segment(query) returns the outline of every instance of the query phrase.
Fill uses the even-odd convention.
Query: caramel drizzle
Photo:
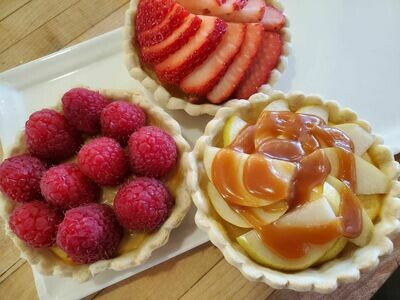
[[[323,120],[316,116],[286,112],[263,112],[256,123],[245,127],[229,147],[217,154],[213,164],[213,181],[221,195],[231,204],[235,205],[235,210],[249,221],[257,231],[263,242],[280,255],[287,258],[298,258],[303,256],[307,253],[310,244],[323,244],[333,240],[342,235],[349,238],[357,237],[362,232],[362,214],[361,205],[354,193],[356,186],[356,178],[354,156],[354,146],[350,138],[344,133],[338,129],[327,126]],[[322,226],[314,226],[303,228],[278,226],[276,223],[266,224],[249,210],[246,206],[257,206],[257,202],[250,205],[245,201],[250,200],[242,195],[247,193],[258,198],[274,201],[286,199],[290,210],[298,207],[307,202],[313,189],[323,185],[331,171],[331,165],[323,151],[317,151],[324,147],[334,147],[338,150],[339,164],[339,173],[338,178],[346,185],[341,192],[341,200],[339,218],[341,226],[336,222]],[[291,183],[289,191],[285,188],[288,184],[281,177],[271,173],[270,167],[264,157],[289,161],[296,164],[296,171]],[[227,155],[228,151],[235,151],[250,154],[244,165],[243,189],[237,189],[238,173],[238,166],[234,159],[235,155]]]

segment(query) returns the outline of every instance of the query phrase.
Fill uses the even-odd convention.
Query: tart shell
[[[207,233],[213,244],[219,248],[228,262],[239,270],[249,280],[263,282],[276,289],[290,289],[298,291],[314,291],[320,293],[329,293],[334,291],[340,283],[347,283],[357,281],[360,277],[360,271],[368,270],[376,267],[379,263],[379,257],[390,253],[393,249],[393,244],[389,236],[400,229],[400,223],[398,219],[400,215],[400,201],[397,197],[400,193],[400,184],[397,180],[400,173],[399,163],[395,161],[392,152],[382,144],[382,140],[375,136],[375,141],[369,150],[378,168],[391,179],[391,190],[384,198],[379,221],[375,224],[372,238],[369,244],[364,247],[351,249],[338,257],[322,265],[296,272],[284,272],[259,265],[249,258],[239,244],[229,238],[221,224],[213,216],[213,208],[206,192],[202,191],[199,183],[209,182],[203,166],[202,159],[205,147],[212,144],[219,139],[227,119],[233,115],[255,119],[265,107],[274,100],[285,99],[293,112],[304,105],[323,105],[329,111],[329,122],[336,123],[355,122],[369,132],[372,132],[367,122],[359,120],[354,112],[347,108],[342,109],[335,101],[323,101],[321,97],[312,95],[308,96],[300,93],[285,94],[281,92],[273,92],[269,95],[259,93],[252,96],[249,101],[240,100],[232,101],[229,107],[221,108],[207,126],[204,135],[198,140],[190,158],[198,165],[198,172],[190,172],[188,181],[192,194],[192,198],[197,208],[195,219],[197,226]]]
[[[133,47],[132,42],[135,38],[135,19],[137,11],[137,7],[139,0],[131,0],[129,8],[126,13],[124,31],[124,44],[125,62],[131,76],[138,81],[153,94],[155,100],[171,110],[183,110],[191,116],[196,116],[205,114],[214,116],[220,107],[229,105],[232,100],[227,101],[223,104],[219,105],[209,103],[203,104],[192,104],[184,99],[172,96],[169,92],[160,82],[155,80],[142,68],[137,50]],[[284,41],[283,50],[278,66],[273,71],[268,82],[264,85],[260,87],[260,91],[270,89],[278,80],[286,68],[291,46],[290,43],[291,39],[289,29],[289,21],[286,17],[286,23],[281,32]],[[284,6],[275,0],[268,0],[267,3],[282,11]]]
[[[166,244],[173,229],[179,226],[189,209],[191,204],[190,193],[186,183],[185,174],[194,168],[191,164],[194,162],[189,158],[190,147],[187,141],[183,138],[179,124],[161,108],[148,100],[139,92],[127,92],[116,90],[99,90],[101,94],[111,99],[123,99],[140,106],[146,113],[151,124],[160,127],[171,135],[177,144],[179,155],[178,164],[175,171],[177,175],[181,175],[175,184],[176,189],[170,192],[175,195],[175,205],[170,215],[163,225],[156,232],[149,234],[137,249],[125,253],[111,259],[99,261],[91,264],[83,265],[71,265],[64,262],[48,248],[42,249],[36,249],[29,246],[15,235],[11,230],[8,224],[9,217],[17,203],[8,199],[2,194],[0,194],[0,213],[5,222],[5,231],[20,251],[21,257],[25,259],[43,275],[67,276],[71,277],[80,282],[86,281],[102,271],[109,270],[122,271],[142,264],[148,260],[154,250],[161,247]],[[22,133],[17,145],[21,147]]]

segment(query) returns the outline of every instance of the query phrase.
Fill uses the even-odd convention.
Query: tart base
[[[125,55],[125,62],[129,72],[132,77],[140,82],[147,90],[153,94],[155,100],[170,110],[183,110],[191,116],[197,116],[205,114],[214,116],[220,107],[229,106],[232,99],[220,105],[217,105],[208,103],[204,104],[193,104],[182,98],[174,97],[167,89],[151,76],[142,68],[138,53],[132,43],[135,38],[135,18],[137,11],[137,7],[139,0],[131,0],[130,6],[125,15],[124,36],[124,42],[123,46]],[[289,29],[289,21],[286,17],[286,23],[281,32],[284,41],[283,50],[278,66],[272,73],[268,83],[260,87],[260,91],[265,90],[269,90],[278,80],[286,68],[291,47],[290,43],[291,39]],[[284,10],[282,4],[275,0],[268,0],[267,3],[282,11]]]
[[[252,96],[249,101],[238,100],[231,102],[229,107],[225,107],[220,109],[213,120],[207,125],[204,136],[199,139],[191,155],[192,163],[197,163],[199,173],[191,172],[188,177],[193,200],[197,208],[195,219],[197,226],[207,233],[212,243],[220,249],[227,261],[239,270],[249,280],[263,282],[276,289],[290,289],[298,291],[314,291],[320,293],[331,293],[342,283],[354,282],[360,278],[360,272],[374,268],[378,265],[380,256],[391,253],[394,245],[388,236],[400,229],[400,223],[398,219],[400,215],[400,199],[396,197],[400,194],[400,184],[397,180],[400,173],[399,163],[395,161],[390,149],[382,145],[382,141],[379,137],[375,137],[375,141],[369,152],[378,168],[391,179],[391,190],[384,198],[378,221],[375,226],[371,241],[365,247],[349,249],[333,260],[319,266],[296,272],[284,272],[259,265],[249,258],[236,241],[230,239],[221,223],[213,217],[215,213],[207,194],[202,189],[203,184],[208,181],[202,162],[204,150],[207,145],[214,145],[221,141],[221,133],[228,118],[233,115],[237,115],[245,119],[255,119],[267,105],[275,100],[284,99],[288,102],[292,112],[305,105],[323,105],[329,112],[329,123],[336,123],[355,122],[371,133],[370,125],[366,122],[358,119],[356,114],[348,108],[341,109],[335,101],[324,102],[321,97],[312,95],[308,96],[301,93],[284,94],[278,91],[267,95],[259,93]]]
[[[72,265],[65,262],[56,255],[50,248],[42,249],[36,249],[27,245],[14,234],[9,227],[8,220],[10,215],[17,204],[0,193],[0,214],[5,222],[5,232],[9,236],[20,251],[21,257],[25,259],[43,275],[67,276],[71,277],[80,282],[86,281],[97,274],[106,270],[122,271],[142,264],[148,260],[154,250],[161,247],[167,243],[170,234],[173,229],[179,226],[189,209],[191,204],[190,193],[187,186],[185,173],[194,170],[193,162],[189,158],[190,147],[188,143],[182,136],[180,127],[178,123],[162,109],[148,100],[139,92],[127,92],[116,90],[98,90],[101,94],[111,99],[120,99],[127,100],[140,106],[147,113],[149,124],[160,126],[172,136],[176,143],[180,154],[179,163],[176,168],[174,178],[169,178],[166,183],[172,193],[175,197],[175,205],[170,215],[163,225],[156,232],[148,234],[138,248],[120,255],[114,258],[85,265]],[[23,139],[19,138],[17,142],[18,146],[11,153],[21,152],[24,148]],[[174,186],[175,190],[171,190],[171,186]]]

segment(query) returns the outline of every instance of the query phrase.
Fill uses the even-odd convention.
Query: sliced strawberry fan
[[[219,108],[233,99],[246,99],[259,91],[269,91],[276,82],[286,66],[290,45],[290,36],[288,32],[288,23],[282,13],[282,6],[274,0],[212,0],[202,1],[180,0],[131,0],[130,8],[127,12],[125,26],[125,47],[127,67],[132,77],[140,81],[153,94],[154,99],[170,109],[182,109],[192,116],[204,114],[214,115]]]

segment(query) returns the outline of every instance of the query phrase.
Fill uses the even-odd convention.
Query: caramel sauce
[[[309,198],[312,190],[316,187],[323,184],[330,173],[331,169],[330,163],[322,151],[316,151],[311,154],[305,157],[300,161],[299,166],[293,180],[292,187],[292,193],[288,199],[288,203],[290,208],[295,208],[304,204]]]
[[[242,130],[238,136],[232,143],[229,147],[234,150],[236,151],[245,153],[250,154],[255,152],[254,139],[255,129],[256,129],[255,125],[248,125]]]
[[[252,195],[270,200],[277,201],[287,198],[288,194],[288,188],[287,190],[288,181],[276,175],[270,167],[268,162],[262,154],[254,154],[250,155],[246,161],[243,172],[243,181],[246,188]]]
[[[351,239],[359,236],[363,228],[362,223],[362,209],[360,201],[347,186],[341,191],[341,200],[340,204],[339,213],[340,217],[341,217],[342,231],[343,236]]]
[[[293,259],[300,258],[306,255],[312,245],[321,245],[334,240],[342,235],[349,238],[357,237],[361,233],[362,227],[362,212],[360,202],[354,193],[356,182],[355,162],[353,154],[354,146],[350,138],[344,133],[338,129],[327,126],[323,120],[315,116],[290,112],[274,112],[266,111],[261,114],[256,124],[250,125],[243,129],[228,148],[220,150],[213,161],[212,172],[212,179],[217,189],[228,203],[254,227],[264,244],[283,257]],[[312,190],[323,185],[331,171],[330,162],[323,151],[318,150],[325,147],[336,147],[339,160],[339,173],[338,177],[347,187],[341,192],[340,217],[328,224],[317,226],[299,227],[281,226],[275,222],[271,224],[267,224],[248,207],[257,206],[253,198],[246,197],[246,193],[255,197],[272,201],[279,201],[286,199],[289,210],[294,209],[309,201]],[[296,171],[290,183],[286,181],[270,167],[268,159],[276,159],[291,162],[296,165]],[[235,152],[240,152],[249,154],[242,169]],[[268,211],[268,206],[261,208]]]

